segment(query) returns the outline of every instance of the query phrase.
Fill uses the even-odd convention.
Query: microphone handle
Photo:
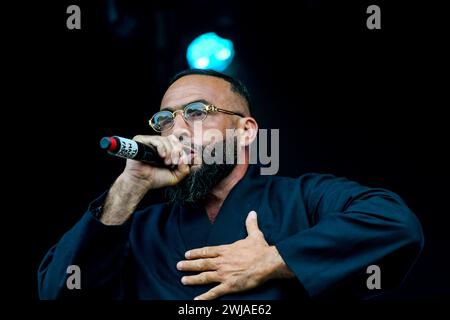
[[[164,167],[171,168],[171,166],[166,166],[164,163],[164,159],[160,157],[158,153],[157,148],[152,145],[146,145],[142,143],[138,142],[136,142],[138,146],[138,151],[134,159],[140,161],[156,166],[160,167]]]
[[[168,166],[164,164],[164,159],[160,157],[157,151],[157,148],[151,145],[147,145],[133,140],[121,137],[115,136],[110,137],[105,137],[101,139],[100,144],[100,148],[107,150],[109,154],[119,157],[136,160],[150,164],[154,166],[163,167],[171,169],[174,167],[170,165]]]

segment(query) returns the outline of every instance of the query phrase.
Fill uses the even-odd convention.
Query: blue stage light
[[[186,56],[190,68],[201,69],[212,69],[218,71],[224,71],[231,63],[234,56],[234,47],[232,41],[227,39],[222,38],[213,32],[203,34],[194,39],[188,47]]]

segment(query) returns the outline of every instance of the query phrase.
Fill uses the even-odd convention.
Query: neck
[[[228,176],[224,179],[216,186],[212,190],[205,200],[205,208],[207,212],[210,222],[213,223],[214,222],[221,207],[224,201],[234,186],[242,179],[246,172],[248,168],[248,162],[243,164],[238,164]]]

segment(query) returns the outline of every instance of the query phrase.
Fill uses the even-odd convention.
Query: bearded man
[[[215,71],[189,70],[176,75],[162,98],[160,111],[151,118],[150,124],[159,134],[134,137],[136,141],[156,147],[168,167],[159,167],[128,159],[124,170],[106,193],[92,203],[80,221],[48,252],[39,269],[39,293],[42,300],[77,297],[102,297],[116,299],[298,299],[314,297],[351,297],[364,298],[380,292],[367,286],[368,268],[375,266],[382,272],[383,290],[399,285],[423,248],[423,233],[419,222],[398,195],[385,189],[365,187],[355,182],[325,174],[305,174],[297,178],[261,175],[258,166],[249,163],[249,146],[257,136],[258,124],[251,114],[248,91],[240,81]],[[144,196],[161,188],[166,188],[167,201],[136,210]],[[70,290],[67,286],[67,267],[77,265],[81,271],[81,290]],[[233,161],[205,161],[205,156],[223,148],[222,157]],[[196,134],[196,126],[207,132],[213,130],[223,134],[223,141],[212,135]]]

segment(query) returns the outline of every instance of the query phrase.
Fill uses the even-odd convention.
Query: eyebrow
[[[162,111],[169,111],[173,112],[175,108],[179,109],[183,109],[186,106],[190,104],[198,102],[202,103],[206,105],[212,105],[212,103],[204,99],[197,99],[199,100],[194,100],[183,105],[182,105],[175,107],[165,107],[159,110]]]

